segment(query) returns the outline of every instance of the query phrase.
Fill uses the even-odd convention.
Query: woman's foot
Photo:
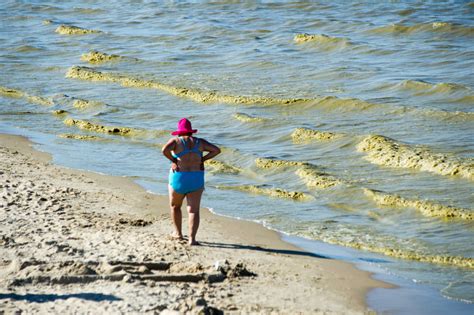
[[[201,244],[195,240],[190,239],[188,242],[189,245],[194,246],[198,246]]]
[[[183,235],[175,232],[171,234],[170,237],[171,239],[176,240],[180,240],[180,241],[184,240],[184,239]]]

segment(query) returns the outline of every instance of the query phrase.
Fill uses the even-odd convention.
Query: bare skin
[[[182,226],[182,216],[181,207],[184,199],[186,197],[189,226],[189,238],[188,242],[191,246],[200,244],[196,240],[196,235],[199,227],[200,219],[200,214],[199,212],[201,199],[204,188],[187,194],[181,194],[175,191],[169,185],[169,196],[171,213],[171,217],[173,222],[174,230],[172,237],[183,241]],[[203,139],[199,139],[199,151],[208,153],[201,158],[198,154],[190,153],[184,155],[178,159],[174,159],[171,153],[179,154],[184,148],[178,137],[169,140],[162,149],[162,154],[172,162],[171,167],[172,170],[181,172],[200,171],[204,171],[204,162],[218,155],[221,151],[218,147]],[[190,149],[194,147],[196,139],[191,134],[181,135]]]

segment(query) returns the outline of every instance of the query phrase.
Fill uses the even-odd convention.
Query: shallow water
[[[209,166],[204,204],[221,214],[259,221],[270,227],[295,235],[372,252],[393,259],[394,263],[379,266],[400,277],[428,285],[447,297],[474,303],[474,241],[474,131],[474,7],[467,2],[386,3],[236,3],[232,1],[156,4],[146,1],[94,1],[30,2],[4,1],[0,7],[0,101],[0,125],[3,130],[13,130],[38,138],[59,164],[132,178],[153,192],[165,194],[168,164],[160,152],[160,147],[168,138],[167,134],[181,117],[189,117],[201,136],[223,147],[220,164]],[[62,24],[101,32],[67,35],[54,32]],[[379,191],[403,202],[377,202],[366,189]],[[259,167],[258,158],[307,163],[276,163],[271,167]],[[300,192],[310,197],[303,200],[278,196],[296,196],[291,192]],[[94,49],[105,54],[81,58]],[[296,128],[305,128],[310,131],[295,137]],[[386,139],[366,146],[367,139]],[[465,216],[450,216],[452,208]],[[310,34],[302,42],[296,35]]]

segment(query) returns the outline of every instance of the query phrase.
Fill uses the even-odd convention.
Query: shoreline
[[[112,290],[119,293],[121,301],[91,302],[69,298],[48,306],[12,296],[10,306],[34,311],[87,310],[106,303],[109,311],[148,311],[151,307],[147,301],[150,295],[158,294],[170,302],[159,307],[159,311],[172,310],[186,313],[207,307],[229,312],[285,313],[296,312],[366,313],[370,311],[365,300],[370,289],[393,287],[385,283],[371,278],[371,273],[360,270],[350,263],[314,255],[282,240],[279,233],[268,229],[257,223],[220,216],[203,209],[198,239],[204,246],[192,247],[166,238],[172,229],[168,213],[167,197],[152,194],[130,179],[71,169],[51,164],[51,155],[33,149],[30,141],[20,136],[1,134],[2,154],[6,159],[11,154],[21,157],[27,165],[10,165],[17,172],[27,172],[20,177],[21,185],[39,178],[51,186],[71,186],[73,197],[60,198],[58,203],[70,206],[71,223],[62,223],[61,229],[68,229],[69,237],[55,233],[46,233],[39,227],[26,229],[19,238],[31,238],[31,233],[35,234],[29,245],[15,245],[15,232],[22,229],[7,223],[4,239],[6,255],[2,264],[7,271],[2,273],[0,284],[12,294],[27,293],[31,291],[66,292]],[[55,265],[41,269],[41,264],[26,273],[20,265],[49,255],[58,259],[57,263],[68,260],[91,262],[90,266],[81,266],[104,278],[96,264],[104,262],[121,261],[123,265],[134,263],[146,267],[148,261],[164,260],[171,265],[166,273],[182,277],[200,274],[205,277],[218,276],[216,263],[228,269],[220,282],[199,281],[155,282],[136,270],[119,272],[126,280],[115,282],[103,280],[86,283],[80,278],[77,283],[63,284],[58,289],[51,284],[75,273]],[[27,284],[11,287],[17,279],[29,279],[33,282],[43,279],[45,283],[31,287]],[[31,206],[26,201],[27,209],[45,215],[40,211],[50,211],[42,204]],[[112,242],[118,237],[123,237],[135,246]],[[137,282],[142,288],[139,301],[135,301]],[[187,216],[183,212],[183,230],[186,230]],[[30,193],[46,193],[33,186]],[[164,294],[170,288],[177,292],[178,300],[174,294]],[[58,242],[70,250],[58,250]],[[247,271],[249,276],[237,273],[236,269]],[[82,246],[85,242],[94,243],[93,247]],[[57,223],[53,216],[48,223],[52,225]],[[56,271],[51,275],[42,269],[49,269]],[[111,238],[108,244],[103,244],[103,238]],[[50,238],[60,237],[55,244]],[[37,257],[31,260],[31,250]],[[37,175],[34,168],[43,170]],[[15,193],[15,189],[10,187],[8,191]],[[50,199],[51,195],[40,198]],[[153,277],[158,273],[152,270]],[[8,172],[1,175],[8,177]]]

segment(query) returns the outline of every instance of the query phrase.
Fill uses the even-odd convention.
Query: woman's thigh
[[[169,197],[170,205],[173,206],[178,206],[180,207],[182,205],[185,195],[178,193],[169,185]]]
[[[195,213],[199,212],[200,205],[202,194],[204,190],[204,188],[198,190],[187,194],[186,196],[188,208],[188,212],[193,213]]]

